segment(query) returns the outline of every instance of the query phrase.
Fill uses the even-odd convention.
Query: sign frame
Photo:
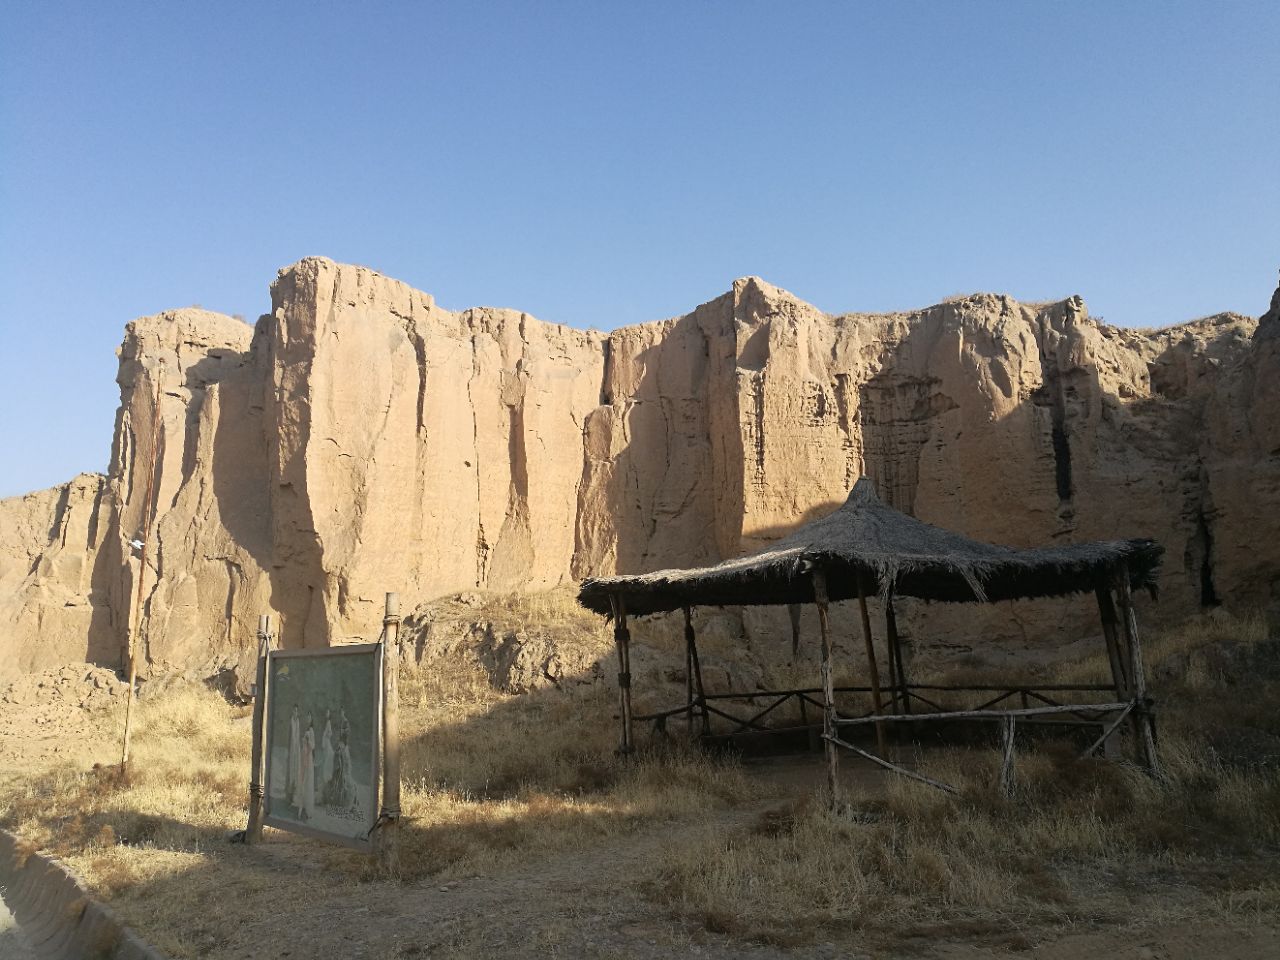
[[[385,718],[383,677],[386,667],[386,648],[382,642],[360,644],[347,644],[322,649],[300,650],[268,650],[265,660],[265,692],[265,714],[263,724],[263,765],[262,776],[263,824],[289,832],[342,845],[368,853],[374,852],[376,830],[382,811],[382,782],[384,775],[383,739]],[[373,654],[374,666],[371,681],[374,685],[373,718],[370,742],[372,762],[371,801],[370,805],[374,819],[365,837],[347,836],[273,815],[271,791],[271,734],[276,706],[276,685],[273,681],[277,661],[300,660],[354,655]]]

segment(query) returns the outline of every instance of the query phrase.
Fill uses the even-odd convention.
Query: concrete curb
[[[166,956],[140,939],[108,906],[92,899],[68,867],[48,854],[29,852],[30,846],[13,833],[0,828],[0,892],[35,954],[43,960],[169,960]]]

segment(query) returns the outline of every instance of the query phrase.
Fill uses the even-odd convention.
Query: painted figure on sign
[[[297,807],[299,820],[309,820],[314,811],[315,801],[315,749],[316,739],[312,715],[308,713],[307,718],[306,729],[301,738],[301,765],[295,794],[292,800],[293,806]]]
[[[298,706],[295,702],[291,710],[289,741],[286,763],[286,785],[285,796],[291,803],[297,787],[298,775],[300,767],[301,743],[301,732]]]
[[[352,774],[351,759],[347,736],[348,726],[340,726],[336,751],[333,776],[326,786],[323,800],[327,805],[338,810],[346,810],[354,805],[356,800],[356,792]]]
[[[334,763],[334,747],[333,732],[330,711],[325,709],[324,724],[320,747],[321,769],[320,783],[323,788],[332,779]]]

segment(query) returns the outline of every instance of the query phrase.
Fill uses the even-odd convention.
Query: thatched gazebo
[[[798,699],[803,717],[806,703],[822,709],[822,731],[832,792],[836,790],[839,749],[847,749],[894,771],[948,790],[948,786],[885,759],[883,728],[900,721],[993,720],[1002,724],[1005,759],[1002,781],[1011,784],[1014,728],[1016,721],[1080,720],[1101,726],[1101,734],[1085,754],[1099,749],[1127,717],[1133,723],[1140,759],[1153,774],[1159,773],[1150,700],[1147,695],[1132,592],[1142,587],[1152,591],[1163,548],[1150,539],[1130,539],[1018,550],[979,542],[910,517],[880,501],[869,478],[862,477],[841,507],[760,551],[707,567],[588,579],[580,586],[579,603],[614,620],[620,667],[623,753],[634,749],[634,720],[664,721],[684,712],[691,728],[699,717],[703,736],[710,735],[712,715],[735,722],[738,730],[768,731],[763,717],[791,698]],[[1092,592],[1098,604],[1113,684],[1040,687],[947,687],[912,684],[906,676],[894,610],[896,596],[946,602],[982,602],[1062,596]],[[821,689],[708,693],[703,686],[691,613],[694,606],[786,605],[792,608],[793,646],[798,635],[798,604],[816,604],[822,643]],[[684,611],[686,650],[686,703],[642,717],[632,717],[628,616]],[[858,598],[870,673],[868,687],[834,687],[828,603]],[[874,595],[883,601],[890,682],[881,684],[866,600]],[[929,697],[940,690],[998,693],[972,709],[943,709]],[[870,693],[873,710],[860,716],[840,716],[834,700],[837,692]],[[880,747],[876,755],[841,736],[843,728],[874,723]],[[773,702],[746,721],[726,712],[724,700],[766,698]],[[1115,694],[1105,702],[1061,702],[1062,694]]]

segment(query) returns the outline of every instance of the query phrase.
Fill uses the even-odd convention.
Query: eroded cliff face
[[[397,589],[412,603],[462,590],[539,589],[588,575],[713,562],[766,543],[840,503],[864,466],[888,502],[925,520],[1008,545],[1152,535],[1167,547],[1161,609],[1170,617],[1215,604],[1268,608],[1280,603],[1280,542],[1275,519],[1280,501],[1280,296],[1260,321],[1227,314],[1153,332],[1122,330],[1093,322],[1079,298],[1039,306],[981,294],[904,314],[831,316],[754,277],[682,317],[601,333],[548,324],[512,310],[444,311],[428,295],[365,269],[309,258],[281,272],[257,328],[207,311],[182,310],[130,323],[120,354],[121,403],[110,474],[0,503],[0,600],[11,626],[2,639],[9,671],[40,668],[81,657],[114,663],[133,619],[146,486],[160,391],[154,514],[138,629],[150,669],[216,667],[249,649],[258,614],[272,612],[289,647],[376,637],[382,592]],[[905,627],[919,645],[997,638],[1009,646],[1095,631],[1087,604],[1057,602],[905,613]],[[776,631],[768,615],[739,617],[748,640]]]
[[[0,625],[0,680],[63,663],[97,657],[110,660],[114,613],[101,564],[103,545],[108,534],[105,478],[97,474],[83,474],[65,484],[39,492],[0,501]]]
[[[567,578],[573,560],[585,421],[599,401],[604,355],[603,336],[537,321],[513,310],[478,309],[455,313],[438,308],[429,296],[370,271],[309,259],[284,272],[273,288],[273,313],[258,323],[266,345],[269,466],[274,562],[286,640],[315,645],[378,631],[383,593],[391,588],[421,599],[464,588],[548,587]]]

